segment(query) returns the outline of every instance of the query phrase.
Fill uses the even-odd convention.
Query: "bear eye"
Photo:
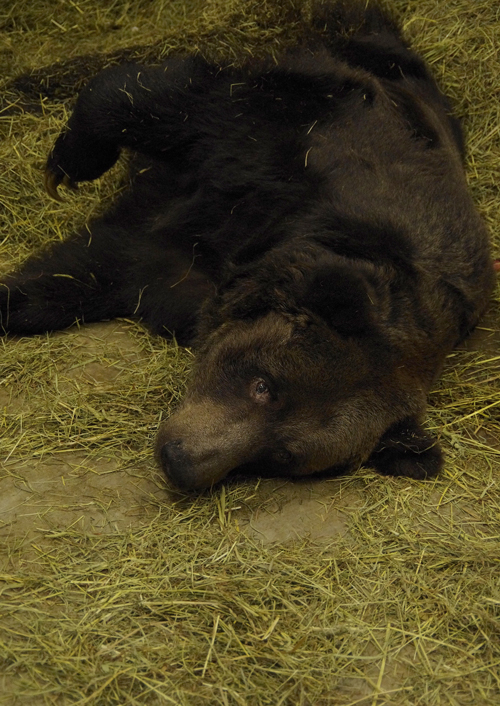
[[[250,391],[251,396],[255,401],[260,403],[264,403],[271,399],[271,395],[269,387],[265,381],[261,377],[253,380],[251,384]]]
[[[281,464],[287,464],[291,462],[293,457],[292,453],[286,449],[280,449],[274,452],[273,457],[275,461]]]
[[[264,394],[268,392],[269,391],[268,387],[265,383],[264,381],[260,380],[255,385],[255,390],[256,394]]]

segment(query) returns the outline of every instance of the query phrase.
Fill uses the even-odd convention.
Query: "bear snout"
[[[208,488],[222,480],[229,472],[243,464],[248,463],[260,451],[263,441],[261,427],[252,415],[240,415],[235,408],[229,408],[208,398],[197,401],[188,400],[159,427],[156,443],[156,458],[169,480],[181,490],[186,491]]]

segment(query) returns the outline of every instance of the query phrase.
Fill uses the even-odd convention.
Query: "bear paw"
[[[378,446],[366,463],[385,475],[400,476],[422,480],[437,475],[443,464],[443,454],[437,441],[425,433],[416,420],[412,419],[406,419],[390,428],[382,438]]]
[[[83,181],[91,181],[99,177],[116,163],[121,150],[116,146],[96,140],[94,136],[83,134],[77,130],[73,130],[68,127],[57,139],[47,161],[44,179],[45,188],[51,197],[57,200],[62,200],[58,192],[58,186],[61,184],[74,190],[77,188],[76,182]]]

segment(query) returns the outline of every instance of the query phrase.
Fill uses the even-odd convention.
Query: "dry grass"
[[[149,501],[153,517],[125,531],[98,534],[61,526],[24,541],[4,527],[3,572],[0,579],[0,704],[144,704],[312,706],[335,705],[479,706],[500,703],[500,319],[497,298],[475,344],[454,353],[430,400],[429,425],[442,440],[448,461],[441,478],[429,483],[379,477],[365,468],[336,486],[334,502],[348,514],[348,532],[317,544],[305,539],[278,546],[263,546],[242,530],[244,518],[265,502],[258,482],[227,486],[191,499],[165,491]],[[138,324],[129,324],[137,357],[109,359],[103,350],[84,351],[78,332],[1,342],[0,410],[2,418],[0,483],[13,481],[12,459],[39,459],[73,451],[116,458],[123,468],[145,467],[154,476],[150,443],[161,414],[181,393],[192,354],[147,334]],[[21,0],[5,3],[0,6],[0,59],[6,84],[19,73],[88,53],[113,52],[154,44],[150,59],[175,49],[201,50],[234,59],[291,43],[299,28],[300,0],[211,0],[173,1]],[[499,247],[500,203],[499,75],[500,8],[490,0],[396,0],[408,34],[432,64],[464,118],[469,140],[468,172],[472,191]],[[113,196],[122,166],[58,205],[42,194],[40,166],[66,115],[64,67],[52,72],[63,88],[40,103],[40,114],[1,113],[0,265],[7,270],[38,245],[63,236]],[[88,386],[69,374],[77,365],[96,361],[120,373],[105,384]],[[349,492],[355,492],[361,502],[348,506]],[[4,107],[18,96],[9,87]]]

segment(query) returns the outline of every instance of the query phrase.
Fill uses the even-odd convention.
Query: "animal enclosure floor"
[[[0,339],[0,702],[1,706],[377,706],[496,706],[500,701],[500,311],[498,286],[491,309],[471,341],[451,356],[431,394],[426,424],[443,445],[447,464],[438,478],[429,482],[384,478],[367,468],[341,479],[291,483],[279,479],[232,481],[204,493],[185,496],[170,488],[153,463],[152,444],[158,425],[182,395],[193,354],[149,335],[139,324],[126,321],[98,324],[43,337]],[[295,0],[115,0],[15,0],[0,7],[0,64],[3,84],[0,120],[0,262],[5,273],[43,244],[65,237],[113,198],[122,172],[118,169],[55,204],[43,191],[42,165],[69,112],[74,91],[114,51],[139,46],[137,57],[153,60],[176,51],[201,51],[230,60],[279,51],[298,35],[302,2]],[[500,23],[498,3],[488,0],[394,0],[408,38],[429,62],[463,119],[467,136],[467,174],[473,195],[492,235],[494,257],[500,257],[500,105],[498,98]],[[30,97],[38,112],[10,111],[14,98],[8,81],[33,69]],[[48,94],[40,101],[40,68],[52,65]],[[90,70],[78,57],[102,53]]]

